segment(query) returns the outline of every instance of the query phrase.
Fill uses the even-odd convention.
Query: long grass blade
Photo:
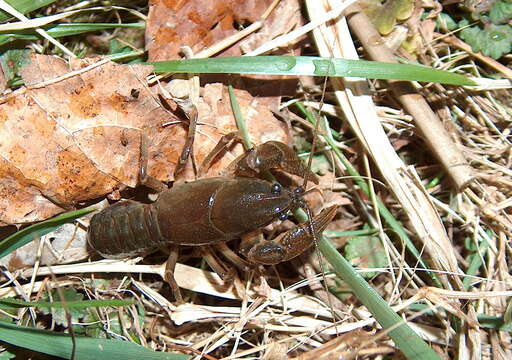
[[[285,75],[328,76],[339,77],[360,77],[378,79],[406,80],[413,81],[434,82],[457,85],[476,85],[473,81],[461,75],[420,65],[398,64],[370,61],[300,56],[265,56],[243,57],[223,57],[204,59],[192,59],[171,61],[149,62],[154,67],[154,72],[173,73],[225,73],[248,74]]]
[[[75,336],[76,348],[75,359],[86,360],[96,360],[100,359],[119,360],[185,360],[191,358],[186,355],[161,352],[157,352],[130,342],[125,342],[106,339],[101,339]],[[4,322],[0,322],[0,339],[4,342],[35,351],[67,359],[71,359],[72,347],[72,340],[69,334],[60,333],[39,329],[20,326]]]

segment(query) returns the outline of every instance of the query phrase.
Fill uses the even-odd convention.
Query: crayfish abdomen
[[[91,247],[97,251],[101,256],[108,258],[120,258],[137,255],[152,248],[156,248],[166,245],[160,231],[157,221],[157,216],[151,203],[150,205],[130,200],[125,200],[117,203],[103,210],[92,217],[89,227],[88,236],[88,241]]]

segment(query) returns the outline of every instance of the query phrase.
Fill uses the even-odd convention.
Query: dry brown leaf
[[[205,84],[201,91],[201,97],[196,105],[199,116],[194,148],[194,156],[196,164],[200,164],[218,142],[221,136],[237,130],[231,107],[228,91],[224,84],[220,83]],[[252,141],[256,144],[271,140],[289,142],[285,124],[277,121],[268,107],[269,99],[253,97],[248,91],[235,89],[235,95],[242,111],[242,115],[247,124]],[[222,174],[229,164],[244,151],[241,143],[235,146],[230,148],[230,152],[213,163],[206,175],[215,176]],[[150,174],[160,179],[169,173],[169,168],[150,160]],[[194,173],[190,160],[182,176],[187,180],[194,180]],[[174,146],[174,150],[179,153],[183,147],[183,141],[178,146]],[[155,158],[159,153],[153,153],[150,158]],[[173,146],[172,144],[162,144],[162,146]],[[174,168],[175,162],[172,163],[172,171]],[[185,133],[181,136],[185,138]]]
[[[7,224],[31,222],[47,218],[80,201],[95,198],[110,192],[115,188],[137,185],[141,129],[147,128],[157,134],[164,132],[169,135],[172,129],[157,128],[162,121],[177,120],[174,116],[164,110],[145,86],[145,78],[152,70],[151,66],[125,66],[109,63],[65,80],[39,88],[30,89],[31,86],[89,65],[97,60],[75,60],[68,64],[60,58],[49,56],[33,55],[30,64],[20,71],[28,88],[0,105],[0,135],[3,141],[0,145],[0,152],[2,156],[0,192],[3,196],[0,202],[1,223]],[[139,97],[131,96],[137,92]]]
[[[260,18],[274,0],[262,0],[233,1],[219,0],[207,1],[195,0],[185,1],[151,0],[146,29],[146,47],[151,61],[167,60],[180,58],[180,50],[182,46],[189,46],[196,53],[240,31],[239,27],[243,27],[260,19]],[[246,51],[253,49],[263,43],[285,33],[302,21],[298,0],[286,0],[281,2],[266,20],[262,29],[256,34],[251,35],[238,46],[233,46],[220,53],[224,56],[238,56],[242,54],[241,47]]]
[[[257,21],[269,5],[271,0],[258,1],[252,0],[242,2],[221,0],[211,1],[181,1],[151,0],[146,29],[146,47],[151,61],[175,59],[179,57],[181,46],[190,46],[195,53],[233,34],[237,31],[233,26],[237,23],[241,24]],[[240,55],[240,52],[234,49],[235,53],[226,50],[225,55]],[[236,14],[244,14],[240,16]]]
[[[163,108],[157,99],[157,89],[148,89],[145,78],[153,69],[147,65],[120,65],[110,62],[66,79],[41,87],[35,85],[95,63],[98,59],[72,60],[69,65],[61,58],[33,54],[31,63],[22,70],[22,77],[28,87],[20,90],[0,105],[0,177],[0,225],[40,221],[74,206],[78,202],[99,197],[120,188],[136,186],[140,167],[140,147],[142,132],[150,139],[148,173],[162,181],[172,180],[172,173],[184,143],[187,128],[179,124],[163,127],[162,124],[179,120],[177,116]],[[198,163],[209,153],[223,134],[235,130],[227,93],[220,84],[207,86],[198,105],[200,126],[194,153]],[[251,135],[256,143],[270,139],[286,141],[285,131],[266,108],[244,91],[236,91],[237,96],[245,113]],[[231,160],[227,157],[213,165],[212,174],[224,167]],[[189,165],[184,179],[193,179],[193,173]]]
[[[297,27],[302,26],[304,22],[301,13],[300,6],[301,6],[298,0],[281,0],[276,7],[265,21],[263,26],[255,33],[240,41],[240,48],[243,53],[247,53],[261,46],[265,43],[281,35],[289,33]],[[293,55],[300,55],[301,52],[301,48],[293,43],[289,43],[283,51],[274,50],[273,53],[286,54],[284,53],[290,54],[290,49],[293,49]],[[305,36],[295,39],[297,43],[305,38]]]

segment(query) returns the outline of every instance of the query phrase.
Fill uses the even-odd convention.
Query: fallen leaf
[[[248,0],[244,1],[224,0],[201,1],[197,0],[183,1],[151,0],[146,29],[146,47],[151,61],[167,60],[181,58],[180,54],[182,45],[192,47],[193,52],[197,53],[238,32],[260,18],[274,0]],[[242,54],[241,47],[247,52],[279,35],[284,34],[301,22],[300,6],[296,0],[282,0],[266,20],[264,25],[257,33],[248,37],[243,41],[220,52],[222,56],[238,56]]]
[[[146,127],[156,132],[169,130],[156,128],[163,119],[168,121],[177,119],[164,110],[145,86],[145,76],[151,72],[151,67],[137,66],[124,66],[108,63],[79,75],[38,88],[30,87],[92,64],[97,60],[73,60],[69,65],[62,59],[50,56],[32,55],[30,64],[20,70],[27,87],[20,90],[0,105],[0,152],[2,160],[0,168],[1,181],[0,188],[0,222],[6,224],[31,222],[46,218],[62,211],[62,207],[71,206],[76,202],[101,196],[118,187],[136,185],[139,165],[140,133]],[[142,96],[135,100],[130,94],[133,88],[139,90]]]
[[[173,181],[172,174],[185,141],[186,127],[181,124],[166,126],[161,125],[170,122],[181,122],[179,117],[161,106],[157,95],[158,87],[148,88],[145,78],[152,70],[151,66],[135,65],[120,65],[110,62],[59,81],[51,80],[96,63],[97,59],[72,60],[69,64],[57,57],[38,55],[32,55],[30,64],[20,70],[27,87],[18,90],[0,104],[0,178],[0,225],[34,222],[50,217],[79,202],[100,197],[117,189],[137,186],[140,167],[140,145],[143,134],[150,139],[148,173],[161,181]],[[227,93],[221,84],[206,85],[198,105],[199,123],[194,154],[199,164],[217,143],[223,134],[236,130]],[[273,116],[269,110],[246,92],[238,90],[236,94],[245,114],[253,141],[257,143],[271,139],[286,141],[285,129]],[[219,173],[231,160],[227,155],[213,165],[210,174]],[[190,163],[184,174],[185,181],[195,179]],[[233,158],[242,151],[241,147],[235,147]]]

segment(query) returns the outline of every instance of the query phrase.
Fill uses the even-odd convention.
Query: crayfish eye
[[[280,184],[273,184],[271,188],[271,190],[272,194],[279,195],[281,192],[282,188]]]
[[[288,218],[288,214],[285,212],[281,212],[283,213],[280,213],[278,217],[279,219],[279,220],[283,221],[287,219]]]
[[[300,186],[300,187],[295,188],[293,191],[296,195],[301,195],[305,192],[304,188]]]

